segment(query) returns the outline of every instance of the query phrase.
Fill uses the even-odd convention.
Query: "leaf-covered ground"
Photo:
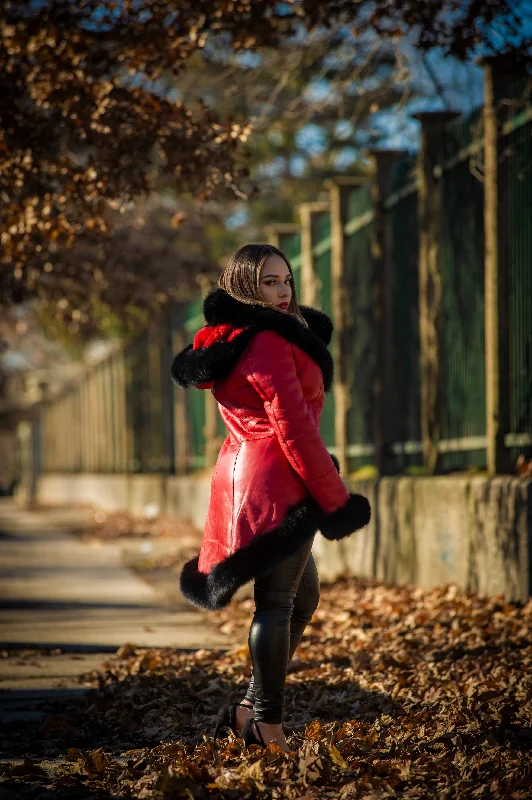
[[[59,707],[40,723],[6,725],[2,731],[3,757],[13,759],[1,768],[0,798],[307,798],[439,798],[532,798],[532,602],[520,609],[499,599],[482,599],[450,587],[432,591],[384,586],[373,582],[344,578],[323,587],[320,605],[288,671],[285,721],[295,726],[290,755],[275,746],[245,749],[241,740],[232,737],[215,744],[212,737],[216,713],[221,703],[242,697],[251,671],[246,641],[254,603],[249,599],[233,603],[223,612],[205,614],[229,631],[236,646],[230,651],[175,652],[169,649],[139,650],[127,645],[109,659],[104,670],[86,675],[87,696]]]

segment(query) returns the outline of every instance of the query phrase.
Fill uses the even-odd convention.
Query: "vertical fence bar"
[[[508,291],[508,226],[504,222],[504,211],[508,202],[507,171],[502,163],[501,152],[503,141],[500,128],[503,116],[498,109],[499,102],[504,96],[506,75],[496,59],[484,59],[484,172],[485,278],[486,413],[487,453],[487,467],[490,475],[510,469],[509,453],[505,445],[505,437],[510,431],[509,340]]]
[[[174,441],[174,468],[175,474],[180,475],[186,474],[187,470],[188,456],[188,452],[189,448],[188,441],[189,434],[188,429],[189,425],[186,410],[186,400],[185,391],[178,387],[173,386],[173,419]],[[187,339],[185,331],[180,327],[172,326],[172,350],[175,355],[187,346]]]
[[[116,445],[116,431],[114,422],[113,403],[114,397],[113,374],[113,364],[114,356],[112,355],[106,359],[104,367],[104,378],[106,421],[107,428],[105,449],[106,455],[106,472],[114,472]]]
[[[206,459],[205,422],[206,406],[205,401],[206,391],[192,387],[185,394],[186,412],[189,423],[189,436],[187,441],[190,445],[187,463],[187,471],[190,469],[195,470],[204,468]],[[187,303],[185,312],[184,325],[188,342],[192,340],[196,332],[204,324],[203,307],[203,296]]]
[[[123,404],[124,412],[124,424],[123,433],[124,437],[123,444],[123,451],[125,462],[124,466],[126,473],[130,473],[134,471],[133,467],[134,453],[134,445],[132,425],[131,390],[130,367],[131,363],[130,346],[128,342],[122,351],[122,355],[119,366],[120,370],[120,380],[123,386],[124,398]]]
[[[421,144],[418,156],[418,179],[419,183],[418,200],[419,228],[419,310],[421,377],[421,422],[424,463],[429,474],[434,474],[438,470],[439,454],[439,443],[441,436],[441,367],[442,345],[441,338],[442,308],[441,239],[441,206],[443,201],[440,182],[435,175],[435,170],[442,158],[443,148],[442,130],[446,122],[458,115],[454,112],[422,112],[413,116],[421,122]]]
[[[56,470],[60,472],[62,471],[63,454],[63,447],[64,443],[62,438],[60,421],[63,417],[62,408],[62,400],[60,397],[56,400],[55,407],[55,411],[54,415],[55,419],[54,423],[55,433]]]
[[[47,471],[53,472],[55,468],[54,447],[55,432],[54,425],[55,416],[54,415],[55,407],[50,400],[47,406],[46,424],[47,426],[47,457],[45,462]]]
[[[173,474],[175,461],[174,444],[175,440],[174,433],[173,389],[170,371],[172,359],[172,334],[170,314],[166,314],[162,319],[159,326],[160,334],[160,350],[161,394],[162,417],[160,423],[162,442],[163,461],[161,467],[165,474]]]
[[[79,381],[78,385],[79,401],[79,406],[80,444],[80,472],[87,472],[87,417],[85,405],[85,375]]]
[[[301,228],[301,225],[297,223],[273,223],[266,225],[263,229],[267,239],[268,243],[282,250],[282,238],[284,236],[300,232]]]
[[[483,185],[472,167],[481,158],[481,141],[478,134],[478,115],[474,113],[451,120],[445,127],[445,156],[439,172],[439,180],[445,201],[442,206],[441,229],[442,313],[442,422],[439,464],[442,473],[471,467],[484,468],[486,464],[484,286],[484,223],[483,214],[484,198]]]
[[[87,457],[86,458],[86,471],[90,473],[94,471],[93,445],[95,433],[94,428],[92,408],[92,392],[91,387],[92,377],[92,373],[88,372],[84,382],[85,405],[86,427],[86,436],[85,440]]]
[[[99,362],[97,369],[97,401],[99,416],[98,424],[99,432],[98,463],[97,471],[101,473],[107,471],[107,414],[105,390],[104,376],[105,372],[105,362]]]
[[[72,400],[72,395],[67,389],[67,393],[65,397],[65,416],[66,424],[63,431],[63,435],[66,439],[65,470],[69,472],[72,472],[73,454],[73,432],[74,434],[73,427]]]
[[[158,472],[162,469],[162,465],[164,460],[162,450],[162,386],[160,342],[160,329],[158,323],[153,323],[148,332],[147,348],[148,352],[149,392],[147,398],[147,402],[149,409],[149,425],[148,432],[150,443],[150,457],[148,461],[148,472]]]
[[[92,392],[92,408],[94,420],[94,429],[95,433],[94,440],[94,472],[99,473],[101,469],[102,441],[102,420],[100,382],[100,369],[98,364],[93,369],[91,376]]]
[[[116,467],[118,472],[128,472],[127,435],[127,412],[124,361],[124,347],[122,347],[116,356],[115,371],[116,399],[116,405],[115,409],[116,417],[116,424],[118,435],[118,450],[117,463]]]
[[[531,267],[532,247],[532,76],[520,76],[512,81],[510,98],[514,111],[513,118],[504,125],[508,189],[508,204],[505,217],[502,223],[508,226],[509,299],[510,405],[510,432],[506,441],[513,465],[520,456],[532,457],[532,271]]]
[[[73,472],[75,457],[75,434],[74,411],[74,394],[68,389],[67,399],[68,409],[68,463],[67,468],[69,473]]]
[[[217,401],[211,390],[198,390],[199,394],[196,401],[204,403],[204,426],[203,431],[204,453],[204,465],[207,467],[213,467],[216,462],[221,442],[218,431],[219,423],[219,414]],[[209,280],[201,280],[201,300],[196,307],[198,314],[196,326],[198,328],[205,324],[203,312],[203,302],[211,287]]]
[[[387,296],[392,298],[393,308],[389,315],[390,338],[393,343],[388,354],[389,367],[392,381],[391,418],[390,423],[393,433],[392,455],[394,475],[422,463],[420,420],[419,298],[418,283],[418,222],[417,181],[415,175],[416,157],[408,153],[392,169],[391,193],[384,202],[391,241],[390,261],[392,266],[390,285],[386,287]]]
[[[371,291],[372,268],[371,257],[371,231],[374,215],[370,192],[370,183],[366,183],[349,193],[346,225],[344,226],[345,270],[345,279],[347,286],[346,309],[350,333],[349,354],[347,373],[350,390],[350,406],[348,414],[348,455],[350,471],[373,464],[374,441],[373,428],[374,422],[372,389],[374,380],[375,360]]]
[[[323,184],[329,190],[331,221],[331,288],[332,318],[335,330],[332,343],[332,350],[335,372],[334,392],[335,406],[335,446],[341,474],[346,475],[348,471],[348,414],[351,402],[350,367],[351,342],[352,332],[350,324],[349,297],[349,289],[346,277],[346,253],[344,228],[347,221],[347,209],[350,192],[368,180],[354,176],[327,180]]]
[[[383,205],[385,199],[391,192],[393,167],[404,154],[402,150],[371,149],[370,153],[373,178],[371,184],[374,216],[371,233],[373,325],[376,341],[376,363],[375,378],[373,390],[375,419],[374,426],[375,463],[380,476],[388,474],[393,464],[391,445],[394,440],[393,419],[393,361],[394,341],[392,337],[394,305],[393,301],[394,273],[392,262],[392,227]]]
[[[118,430],[116,408],[117,393],[116,378],[116,353],[113,353],[108,362],[108,379],[109,401],[109,412],[111,429],[112,445],[109,466],[110,471],[114,473],[118,471],[117,466],[119,444],[118,439],[119,434]]]
[[[75,436],[75,460],[73,469],[76,473],[80,473],[82,470],[82,430],[81,407],[81,399],[80,384],[78,380],[74,390],[74,414]]]
[[[107,396],[106,385],[106,375],[107,363],[104,361],[98,365],[98,392],[100,412],[100,430],[99,463],[98,472],[103,473],[108,472],[109,447],[108,428],[109,428],[108,421]]]
[[[90,377],[91,403],[91,412],[93,420],[93,439],[92,443],[93,449],[93,472],[99,473],[100,469],[100,409],[99,386],[98,366],[96,364],[92,369]]]
[[[318,306],[318,283],[315,268],[313,250],[313,238],[312,234],[313,220],[313,216],[317,214],[323,213],[329,210],[329,204],[326,202],[311,202],[307,203],[303,203],[298,206],[301,222],[301,303],[305,305],[314,306]]]

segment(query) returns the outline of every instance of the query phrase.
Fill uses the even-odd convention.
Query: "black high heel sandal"
[[[254,718],[248,718],[245,722],[242,728],[241,735],[247,748],[252,744],[259,745],[263,747],[267,747],[259,727]],[[255,736],[254,727],[259,734],[260,740]],[[253,726],[254,722],[256,726]]]
[[[256,744],[265,748],[268,746],[264,740],[260,727],[253,716],[252,718],[247,719],[242,727],[241,735],[247,748],[252,744]],[[291,734],[292,728],[286,728],[284,724],[282,725],[285,736]],[[254,729],[259,733],[260,740],[255,736]],[[288,729],[290,733],[286,733]]]
[[[240,706],[254,710],[252,705],[236,702],[232,702],[221,707],[218,712],[218,719],[214,735],[215,742],[219,737],[222,729],[231,729],[236,736],[242,736],[242,732],[239,733],[236,722],[236,707]],[[283,723],[282,726],[285,737],[293,734],[294,727]],[[261,743],[257,741],[256,743]]]
[[[215,742],[219,737],[222,729],[231,729],[235,736],[241,736],[236,723],[236,707],[241,706],[253,710],[253,706],[244,703],[232,702],[221,707],[218,712],[218,719],[214,735]]]

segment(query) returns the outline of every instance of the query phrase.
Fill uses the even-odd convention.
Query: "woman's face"
[[[259,283],[263,298],[267,302],[281,311],[288,313],[288,309],[292,296],[292,277],[286,263],[280,256],[274,254],[269,256],[262,266],[259,279]]]

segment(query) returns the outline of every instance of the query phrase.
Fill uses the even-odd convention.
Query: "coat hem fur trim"
[[[369,502],[364,496],[350,492],[346,505],[329,514],[322,511],[312,498],[308,497],[289,508],[281,524],[270,531],[256,536],[250,543],[242,547],[219,563],[208,574],[198,571],[199,555],[187,562],[182,569],[180,577],[180,588],[183,595],[197,607],[208,610],[219,610],[228,605],[239,588],[277,565],[295,553],[307,539],[313,536],[318,529],[330,540],[342,539],[368,524],[371,514]]]

